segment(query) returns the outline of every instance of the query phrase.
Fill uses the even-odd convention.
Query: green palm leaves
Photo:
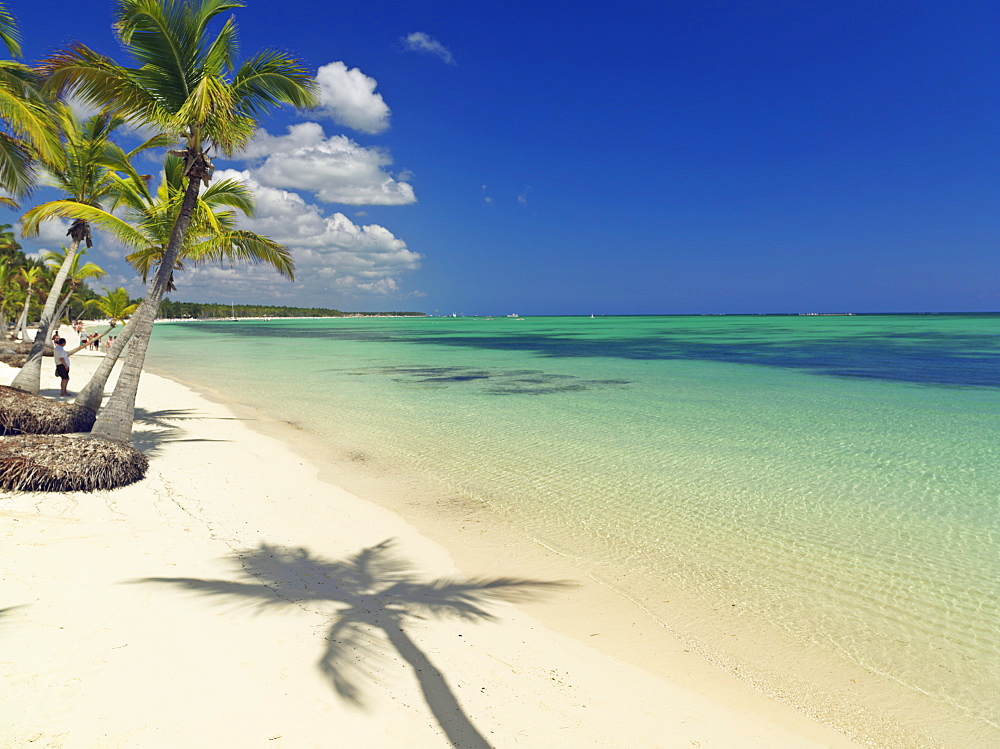
[[[211,38],[207,25],[220,14],[243,6],[239,3],[211,0],[190,3],[183,0],[118,0],[115,29],[125,49],[132,54],[140,66],[128,69],[78,43],[51,56],[42,67],[52,85],[63,91],[71,91],[84,99],[139,126],[152,126],[177,138],[193,153],[200,153],[211,144],[229,156],[251,139],[258,118],[271,107],[286,103],[303,109],[317,105],[316,84],[296,59],[275,50],[265,50],[236,66],[237,32],[233,18],[227,19],[218,34]]]
[[[95,299],[89,300],[86,304],[96,309],[114,325],[127,319],[139,307],[138,303],[131,303],[127,292],[122,286],[113,290],[109,290],[105,287],[103,295]]]
[[[76,216],[106,228],[139,252],[134,261],[148,273],[154,264],[159,265],[148,287],[145,301],[108,354],[116,357],[130,336],[129,351],[114,393],[100,413],[93,433],[120,442],[130,437],[136,391],[155,316],[178,262],[211,258],[269,256],[276,267],[291,275],[291,256],[275,242],[234,228],[232,210],[218,210],[209,200],[230,207],[238,192],[236,185],[221,187],[212,195],[199,196],[201,186],[209,188],[214,169],[208,153],[213,147],[229,156],[245,145],[252,136],[259,117],[272,107],[285,104],[303,108],[318,105],[318,86],[298,61],[282,52],[267,49],[236,65],[237,35],[234,19],[228,18],[214,37],[208,27],[220,14],[243,6],[228,0],[117,0],[114,31],[137,65],[127,68],[79,43],[54,54],[41,66],[50,87],[100,107],[104,114],[165,133],[183,144],[184,149],[169,152],[184,161],[166,165],[166,194],[140,206],[123,185],[121,200],[126,209],[140,215],[132,230],[112,221],[110,212],[84,207]],[[132,189],[136,196],[144,190],[139,182],[133,180]],[[172,193],[171,181],[176,175],[178,189]]]
[[[68,200],[55,201],[38,207],[30,218],[33,224],[47,218],[78,218],[86,220],[132,251],[126,258],[146,281],[164,257],[184,195],[183,159],[170,155],[166,159],[163,178],[154,194],[149,193],[145,179],[113,177],[111,210]],[[225,180],[214,184],[197,197],[190,226],[172,269],[182,269],[186,264],[225,263],[268,264],[285,277],[294,278],[294,259],[283,245],[253,232],[235,228],[239,212],[252,217],[255,207],[254,195],[247,186],[235,180]]]
[[[11,56],[17,58],[21,56],[21,39],[20,32],[13,17],[4,5],[0,3],[0,42],[2,42]]]
[[[38,74],[24,65],[10,60],[0,60],[0,187],[17,197],[25,196],[33,185],[35,173],[34,160],[36,156],[56,161],[60,158],[59,140],[51,115],[51,100],[40,91]],[[21,36],[14,19],[4,4],[0,4],[0,40],[13,58],[21,55]],[[15,205],[11,199],[3,197],[0,202],[9,206]]]

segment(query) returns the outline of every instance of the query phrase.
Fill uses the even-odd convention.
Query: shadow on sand
[[[165,444],[175,442],[214,442],[223,440],[211,440],[200,438],[180,438],[183,431],[179,422],[208,418],[191,409],[164,409],[156,411],[135,407],[134,423],[141,427],[132,432],[131,445],[151,458]]]
[[[391,538],[339,561],[326,560],[303,549],[264,545],[232,555],[249,583],[187,578],[146,578],[135,582],[163,583],[208,595],[255,603],[260,608],[274,608],[306,603],[328,603],[336,607],[326,638],[326,648],[318,664],[339,696],[356,706],[364,707],[363,684],[374,678],[374,668],[388,643],[412,668],[429,709],[452,746],[464,749],[488,749],[489,745],[465,714],[444,675],[408,635],[403,626],[409,618],[453,618],[469,622],[497,621],[489,607],[496,602],[524,600],[561,587],[566,583],[502,578],[459,580],[423,580],[416,576],[407,560],[395,552]]]
[[[0,628],[2,628],[5,623],[3,620],[4,618],[18,609],[22,608],[24,606],[16,605],[14,606],[7,607],[0,609]]]

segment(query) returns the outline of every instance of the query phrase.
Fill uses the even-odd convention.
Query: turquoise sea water
[[[882,745],[1000,746],[1000,316],[931,316],[336,319],[159,324],[146,363],[335,440],[350,435],[516,520],[527,535],[576,558],[582,568],[620,590],[717,663],[819,717]]]

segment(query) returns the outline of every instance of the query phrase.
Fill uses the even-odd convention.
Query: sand
[[[610,591],[578,579],[542,551],[505,555],[484,544],[477,556],[477,535],[451,520],[420,531],[373,491],[380,504],[342,487],[337,470],[308,459],[309,436],[253,413],[207,397],[180,383],[146,373],[140,388],[134,442],[152,461],[146,480],[113,492],[0,495],[0,747],[765,747],[854,746],[847,738],[713,667]],[[84,383],[101,355],[83,351],[73,357],[71,392]],[[43,366],[43,395],[56,395],[58,383]],[[0,368],[0,378],[12,379],[15,370]]]

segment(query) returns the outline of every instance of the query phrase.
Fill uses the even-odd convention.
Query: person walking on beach
[[[64,348],[66,341],[64,338],[59,338],[55,341],[54,350],[54,355],[56,363],[55,375],[61,379],[61,390],[60,395],[65,396],[69,395],[68,390],[70,364],[69,357]]]

